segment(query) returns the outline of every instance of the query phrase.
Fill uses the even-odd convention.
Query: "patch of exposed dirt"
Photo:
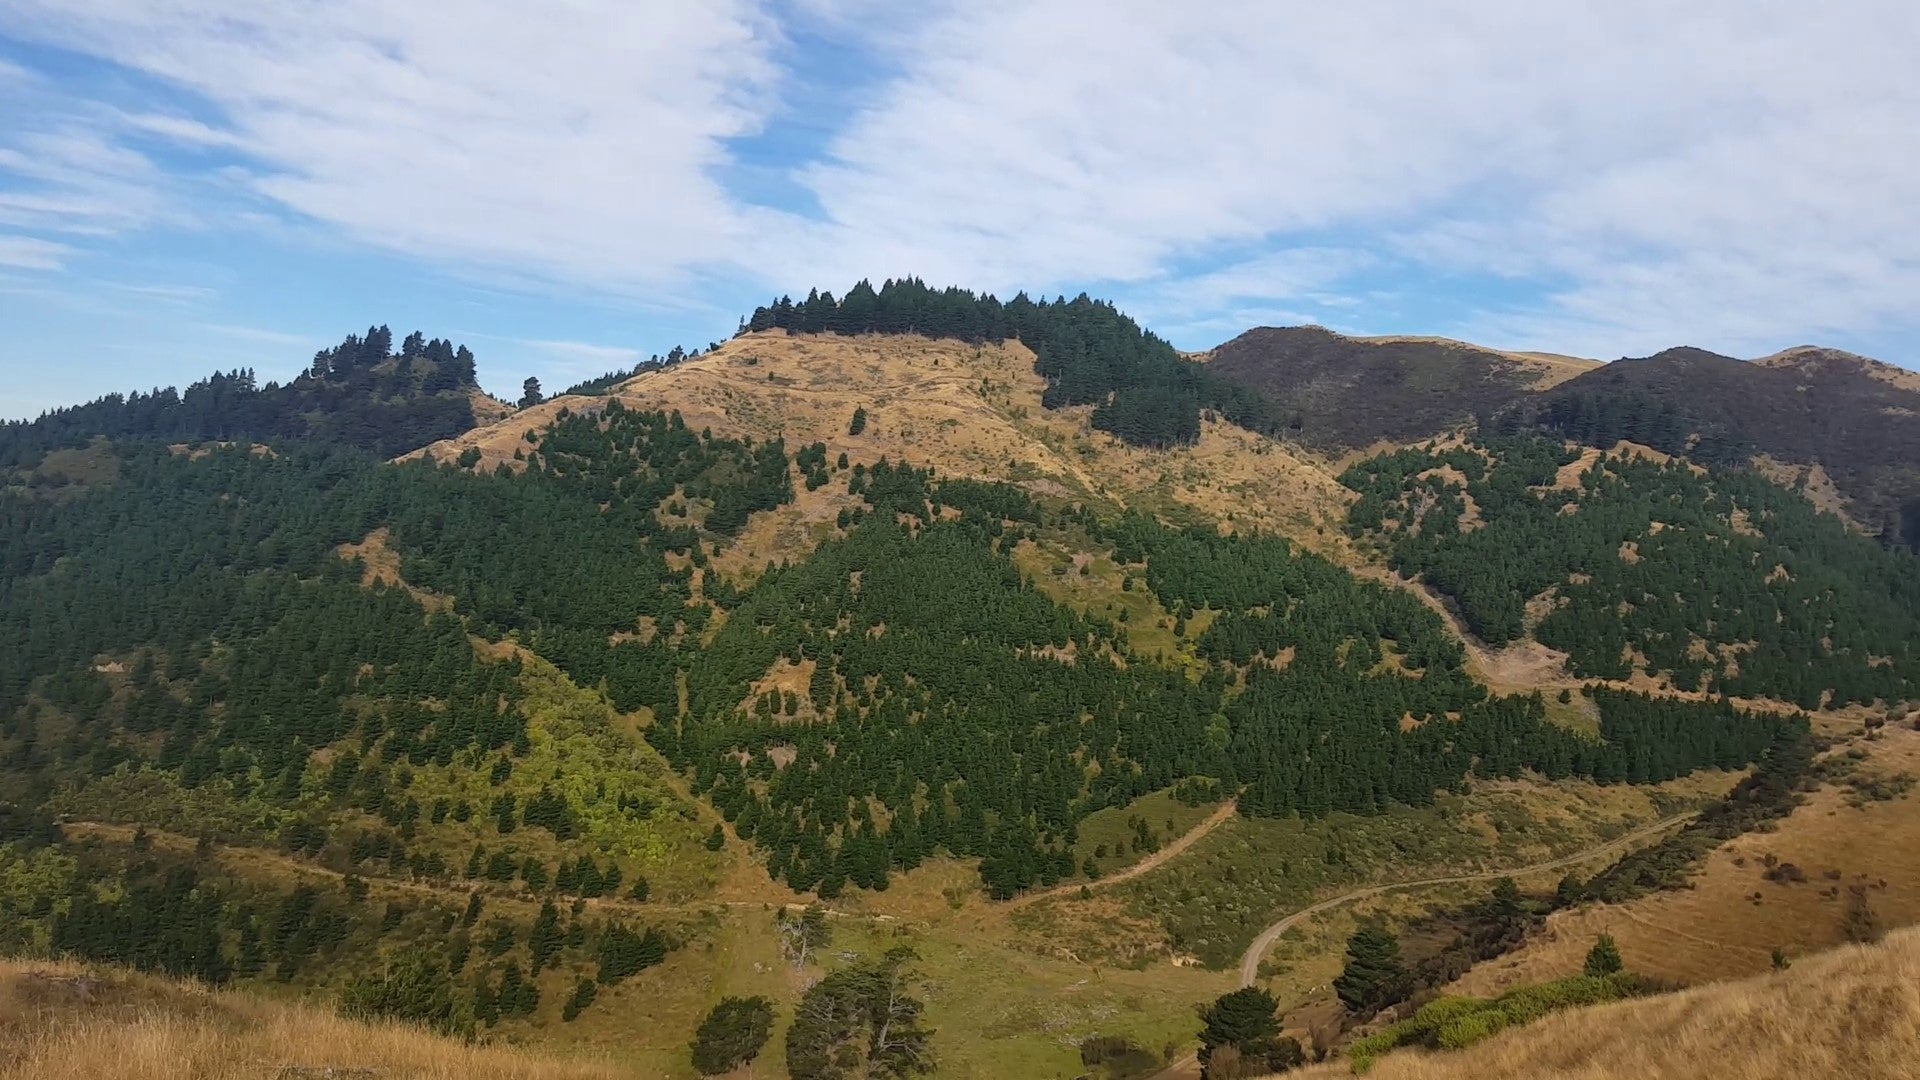
[[[390,530],[382,526],[373,530],[361,542],[338,545],[335,550],[340,557],[350,561],[357,558],[363,562],[362,585],[371,588],[378,584],[404,589],[429,612],[449,611],[453,606],[453,598],[411,585],[402,577],[400,555],[389,546]]]

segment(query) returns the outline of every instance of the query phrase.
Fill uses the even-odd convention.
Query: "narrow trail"
[[[1257,984],[1259,963],[1270,948],[1287,930],[1314,916],[1357,900],[1393,891],[1442,885],[1488,881],[1566,868],[1621,849],[1695,817],[1695,811],[1666,818],[1599,845],[1552,860],[1525,866],[1468,874],[1375,885],[1345,893],[1317,903],[1290,915],[1269,926],[1256,938],[1243,955],[1240,967],[1240,987],[1245,988]]]
[[[486,881],[440,883],[375,874],[359,875],[341,871],[261,847],[214,842],[211,848],[216,857],[225,856],[234,865],[297,880],[302,878],[341,882],[354,876],[376,890],[414,894],[461,906],[473,892],[480,892],[490,899],[513,901],[531,906],[562,897]],[[796,908],[805,897],[781,905],[778,901],[717,898],[684,902],[638,901],[616,896],[590,897],[566,897],[568,903],[578,898],[587,910],[633,916],[702,913],[720,908],[761,909],[773,904]],[[119,843],[129,842],[137,829],[144,829],[151,841],[177,854],[195,850],[198,838],[151,827],[89,820],[71,820],[60,823],[61,830],[83,837],[100,836]],[[829,910],[828,916],[849,917],[848,913]]]
[[[1044,900],[1078,893],[1083,888],[1096,891],[1139,877],[1156,869],[1185,851],[1234,815],[1237,810],[1237,798],[1230,798],[1204,820],[1174,841],[1139,862],[1113,874],[1089,882],[1064,884],[1014,898],[1003,905],[1001,910],[1013,910]]]

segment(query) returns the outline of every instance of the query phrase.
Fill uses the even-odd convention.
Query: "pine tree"
[[[1601,934],[1585,957],[1584,973],[1589,976],[1603,977],[1622,971],[1623,963],[1615,941],[1611,935]]]
[[[1365,926],[1348,939],[1346,966],[1341,975],[1334,980],[1334,987],[1342,1002],[1355,1013],[1370,1014],[1402,995],[1406,988],[1406,974],[1399,958],[1400,946],[1396,936],[1382,926]]]

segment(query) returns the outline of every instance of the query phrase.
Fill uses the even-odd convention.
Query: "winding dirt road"
[[[1357,900],[1392,891],[1442,885],[1496,880],[1502,877],[1515,877],[1570,867],[1619,850],[1697,816],[1696,811],[1666,818],[1607,842],[1557,859],[1515,868],[1370,886],[1333,897],[1296,912],[1267,927],[1253,942],[1243,955],[1240,967],[1240,987],[1245,988],[1257,984],[1259,963],[1268,950],[1287,930],[1313,916]]]
[[[1205,819],[1180,837],[1141,861],[1113,874],[1092,881],[1067,883],[1011,899],[1004,906],[1005,910],[1020,908],[1043,900],[1079,893],[1082,888],[1097,891],[1149,873],[1185,851],[1207,834],[1233,816],[1237,810],[1237,799],[1230,799]]]

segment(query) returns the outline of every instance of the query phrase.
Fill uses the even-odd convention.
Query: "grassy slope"
[[[821,439],[834,459],[844,451],[851,462],[872,464],[883,456],[935,468],[939,474],[1018,482],[1037,494],[1137,506],[1179,518],[1214,520],[1282,532],[1318,549],[1343,549],[1347,543],[1339,526],[1351,497],[1322,461],[1295,448],[1221,423],[1206,423],[1198,445],[1160,452],[1130,447],[1088,426],[1088,409],[1045,410],[1031,352],[1016,342],[983,346],[913,337],[792,336],[774,331],[738,337],[711,353],[663,372],[643,374],[616,387],[612,394],[631,408],[679,410],[690,427],[733,437],[786,438],[790,448]],[[590,408],[606,398],[565,396],[422,451],[440,460],[453,460],[469,447],[482,451],[481,469],[509,464],[526,431],[547,425],[558,410]],[[770,558],[798,558],[814,540],[804,523],[817,519],[833,484],[778,510],[762,525],[766,538],[720,561],[724,572],[751,576]],[[860,435],[847,434],[854,409],[866,408],[869,420]]]
[[[508,1048],[470,1046],[410,1028],[349,1022],[326,1009],[240,993],[214,993],[196,985],[109,969],[0,960],[0,1080],[251,1080],[264,1076],[322,1076],[329,1067],[342,1071],[330,1075],[489,1080],[612,1080],[634,1074],[588,1057],[547,1058]]]
[[[1913,1076],[1915,1047],[1920,1047],[1920,930],[1893,935],[1882,945],[1843,947],[1802,960],[1789,969],[1740,981],[1558,1014],[1456,1053],[1397,1052],[1382,1058],[1368,1075],[1376,1080],[1657,1080],[1711,1076],[1735,1080],[1802,1080],[1809,1077],[1904,1078]],[[1289,1074],[1303,1078],[1348,1076],[1345,1063]]]
[[[1920,923],[1920,865],[1912,855],[1920,849],[1920,794],[1913,790],[1884,802],[1862,798],[1845,780],[1825,782],[1772,831],[1746,835],[1713,852],[1690,889],[1654,894],[1622,905],[1596,905],[1555,914],[1544,932],[1519,951],[1476,968],[1454,986],[1461,993],[1488,994],[1509,986],[1556,977],[1578,967],[1583,953],[1600,932],[1614,935],[1631,969],[1684,982],[1740,977],[1768,970],[1775,947],[1792,957],[1839,945],[1851,886],[1862,885],[1875,916],[1887,928]],[[1852,768],[1856,775],[1920,775],[1920,730],[1888,727],[1876,738],[1857,737],[1827,754],[1828,761],[1850,761],[1849,750],[1865,750],[1867,757]],[[1801,868],[1805,882],[1767,880],[1768,858]]]

